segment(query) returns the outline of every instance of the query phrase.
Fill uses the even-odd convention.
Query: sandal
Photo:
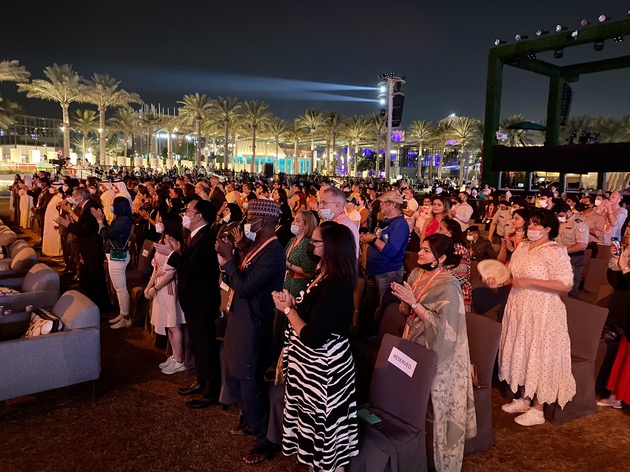
[[[266,460],[271,458],[266,450],[262,448],[255,447],[255,448],[251,450],[248,454],[242,457],[242,459],[246,464],[252,465],[260,463]]]

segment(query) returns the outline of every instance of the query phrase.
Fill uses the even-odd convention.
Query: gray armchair
[[[33,266],[38,263],[38,257],[34,249],[30,247],[22,247],[12,258],[6,259],[0,259],[0,286],[3,284],[2,279],[21,277],[24,277]]]
[[[52,308],[52,312],[62,320],[65,328],[60,332],[24,339],[19,337],[27,330],[30,316],[26,313],[16,313],[0,318],[0,380],[0,401],[84,382],[97,380],[100,375],[100,313],[98,308],[89,298],[77,291],[72,290],[65,293]]]
[[[0,297],[0,305],[15,312],[20,312],[24,311],[27,305],[33,305],[34,307],[48,309],[52,308],[59,298],[60,292],[60,283],[58,273],[43,263],[40,263],[33,266],[23,278],[12,278],[0,280],[0,286],[20,290],[19,294],[6,295]]]

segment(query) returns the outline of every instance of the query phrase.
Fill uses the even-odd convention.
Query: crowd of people
[[[485,283],[506,296],[499,353],[499,375],[518,396],[502,410],[520,414],[514,420],[525,427],[544,423],[543,404],[557,403],[563,408],[575,395],[566,312],[560,294],[579,298],[587,247],[594,252],[619,240],[624,250],[613,256],[609,278],[613,286],[625,290],[630,286],[628,215],[620,194],[558,194],[555,188],[540,189],[532,199],[491,188],[456,187],[434,181],[423,196],[405,181],[391,184],[376,180],[336,180],[315,176],[278,176],[274,179],[242,173],[229,175],[120,174],[107,181],[92,177],[80,180],[67,176],[55,183],[45,171],[32,177],[16,175],[11,195],[13,220],[41,235],[41,253],[64,260],[63,274],[79,281],[82,290],[108,315],[113,329],[130,328],[132,321],[125,272],[138,259],[144,240],[154,241],[153,272],[143,294],[151,301],[150,320],[157,334],[167,336],[171,355],[158,366],[167,375],[184,371],[188,351],[194,360],[196,381],[178,390],[181,395],[199,395],[185,404],[193,410],[218,405],[223,384],[242,415],[232,434],[252,436],[256,443],[242,459],[251,465],[272,458],[278,447],[267,438],[269,406],[264,382],[270,372],[285,384],[282,450],[315,470],[342,470],[358,452],[358,425],[353,356],[349,340],[355,329],[361,335],[372,334],[381,299],[388,293],[397,298],[406,323],[403,338],[437,352],[437,366],[431,388],[433,426],[432,461],[439,472],[461,469],[465,439],[476,435],[471,365],[466,330],[466,314],[474,305],[471,274],[474,263],[493,258],[509,267],[511,277],[503,282],[487,277]],[[611,396],[597,404],[617,408],[630,399],[630,348],[624,338],[610,381]],[[224,363],[220,359],[215,320],[225,313],[228,325],[222,340]],[[367,280],[367,292],[357,319],[354,293],[360,279]],[[111,283],[119,310],[114,312],[106,282]]]

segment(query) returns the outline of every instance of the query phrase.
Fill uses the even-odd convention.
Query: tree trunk
[[[255,167],[256,147],[256,126],[252,126],[252,154],[250,168],[250,172],[255,175]]]
[[[106,156],[106,148],[105,121],[106,107],[98,107],[99,111],[99,162],[101,167],[104,167],[106,163],[105,154]]]
[[[314,130],[311,130],[311,170],[310,168],[311,174],[315,172],[315,164],[314,145]]]
[[[201,119],[197,118],[196,121],[197,142],[196,145],[196,166],[198,170],[201,166]]]
[[[61,103],[62,111],[63,130],[64,152],[64,158],[70,157],[70,131],[69,114],[68,112],[69,108],[69,104],[65,103]]]
[[[333,169],[331,170],[331,174],[334,175],[336,174],[336,163],[334,155],[336,147],[336,133],[333,133],[332,138],[332,158],[331,160],[333,165]]]
[[[128,142],[129,136],[125,133],[123,133],[124,143],[124,157],[127,158],[128,156]]]
[[[299,174],[299,161],[297,153],[298,153],[298,141],[296,140],[294,144],[294,150],[292,170],[292,174]]]
[[[357,177],[358,162],[359,146],[359,140],[357,139],[355,143],[354,163],[354,177]]]
[[[229,167],[229,148],[228,144],[229,136],[229,121],[225,119],[224,148],[224,159],[223,168],[227,170]]]
[[[420,179],[422,175],[422,169],[421,171],[422,165],[422,155],[423,141],[419,140],[418,152],[417,165],[416,179]]]

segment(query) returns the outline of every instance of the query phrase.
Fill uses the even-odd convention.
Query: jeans
[[[384,294],[389,287],[392,282],[402,283],[404,272],[404,267],[402,267],[395,271],[374,275],[374,278],[377,286],[378,294],[378,305],[379,307],[381,302]]]
[[[126,283],[126,268],[129,262],[130,258],[129,252],[127,252],[127,256],[125,261],[115,261],[110,259],[110,254],[105,254],[108,262],[108,270],[111,282],[116,292],[121,314],[125,318],[129,316],[130,298]]]

